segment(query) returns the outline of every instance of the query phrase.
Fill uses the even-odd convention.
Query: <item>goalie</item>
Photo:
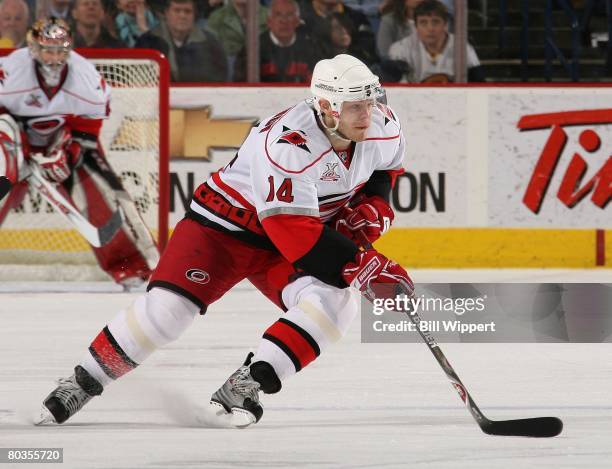
[[[28,47],[16,50],[3,60],[0,70],[0,176],[5,175],[14,186],[8,196],[0,204],[0,224],[10,209],[21,202],[29,185],[38,188],[33,182],[33,174],[41,175],[50,191],[55,190],[82,214],[91,225],[103,226],[119,207],[124,220],[112,237],[92,248],[100,266],[115,282],[128,286],[136,285],[147,279],[159,258],[158,250],[150,234],[118,177],[109,165],[99,141],[103,119],[108,117],[110,110],[110,90],[92,64],[72,50],[73,44],[70,28],[63,20],[52,18],[36,22],[28,34]]]

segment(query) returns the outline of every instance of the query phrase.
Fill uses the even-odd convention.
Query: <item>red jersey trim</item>
[[[277,120],[270,128],[266,133],[265,144],[265,149],[266,155],[269,161],[276,167],[287,173],[292,174],[300,174],[302,173],[314,165],[322,158],[331,151],[333,150],[333,147],[331,146],[312,162],[299,171],[290,170],[285,168],[279,164],[274,161],[271,157],[268,151],[268,139],[270,132],[276,125],[278,122]],[[287,112],[292,109],[291,107]]]
[[[103,122],[102,119],[95,119],[85,118],[80,116],[74,115],[68,115],[64,116],[66,124],[70,129],[85,133],[99,137]]]
[[[269,131],[266,135],[265,146],[266,155],[269,161],[275,166],[285,172],[291,174],[300,174],[302,173],[314,165],[327,154],[334,149],[330,146],[330,148],[324,152],[318,157],[313,161],[302,169],[298,171],[290,170],[285,168],[279,164],[274,161],[269,154],[268,149],[268,139]]]
[[[14,91],[8,92],[0,92],[0,95],[9,95],[25,93],[31,92],[39,89],[41,87],[33,87],[33,88],[21,90]]]
[[[397,178],[401,175],[405,173],[405,169],[404,168],[400,168],[398,169],[386,170],[386,171],[389,175],[391,179],[391,188],[394,188],[397,181]]]
[[[397,135],[389,137],[378,137],[366,138],[365,141],[378,141],[391,140],[396,139],[400,137],[400,134],[397,134]]]
[[[292,263],[306,255],[316,244],[321,236],[323,229],[323,225],[317,217],[296,215],[279,214],[265,218],[261,223],[267,235],[285,258]],[[297,238],[301,241],[298,243],[294,242]]]
[[[216,185],[236,200],[240,202],[244,207],[250,209],[248,210],[256,211],[256,208],[250,203],[237,191],[233,188],[222,181],[218,171],[212,174],[212,178]]]
[[[104,101],[97,102],[89,100],[77,94],[64,89],[62,91],[67,94],[83,101],[89,104],[103,106],[105,106],[108,102]]]
[[[62,88],[66,80],[68,73],[68,64],[65,65],[61,72],[60,79],[57,85],[49,88],[42,76],[39,69],[39,65],[35,64],[35,74],[40,88],[47,97],[50,102],[57,94]]]

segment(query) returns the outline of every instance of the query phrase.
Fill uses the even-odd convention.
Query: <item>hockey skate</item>
[[[229,377],[227,381],[211,396],[210,405],[210,409],[214,414],[214,422],[205,422],[223,426],[238,428],[245,428],[254,423],[258,422],[261,418],[263,414],[263,408],[259,400],[259,392],[262,388],[261,383],[254,378],[251,373],[251,359],[254,354],[250,352],[243,365]]]
[[[35,419],[34,425],[58,424],[62,424],[82,408],[88,402],[95,396],[102,393],[102,387],[81,365],[75,368],[75,373],[68,378],[59,378],[58,385],[47,397],[43,402],[39,417]]]

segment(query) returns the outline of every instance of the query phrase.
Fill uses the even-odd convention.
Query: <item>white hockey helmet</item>
[[[52,17],[36,21],[28,33],[27,39],[28,45],[32,58],[39,64],[43,77],[48,85],[53,86],[57,85],[60,79],[61,73],[68,60],[69,54],[73,47],[73,41],[70,26],[62,19]],[[42,52],[44,50],[56,51],[52,58],[44,58]]]
[[[353,56],[346,54],[340,54],[331,59],[322,59],[314,67],[310,88],[315,98],[321,98],[329,101],[335,118],[339,118],[342,103],[346,101],[360,101],[370,99],[378,100],[384,96],[384,92],[380,84],[379,77],[371,72],[365,64]],[[319,100],[315,99],[315,107],[320,113]]]

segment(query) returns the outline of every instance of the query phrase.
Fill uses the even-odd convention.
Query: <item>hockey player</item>
[[[9,210],[20,203],[26,191],[32,166],[37,166],[45,178],[57,185],[57,189],[86,216],[93,225],[103,225],[118,203],[130,229],[119,230],[109,243],[93,250],[100,266],[117,282],[126,285],[137,284],[148,278],[159,257],[155,244],[118,178],[105,158],[99,139],[102,122],[110,113],[110,90],[93,65],[72,50],[72,39],[70,29],[64,20],[52,19],[36,21],[28,35],[28,47],[16,50],[1,61],[0,76],[0,174],[8,177],[13,187],[12,191],[0,204],[0,224]]]
[[[44,401],[39,423],[62,423],[116,379],[138,366],[156,349],[178,338],[196,317],[245,277],[285,313],[265,331],[257,350],[211,397],[210,408],[220,423],[243,428],[261,419],[263,411],[258,392],[275,393],[281,390],[282,382],[309,364],[344,334],[359,308],[355,289],[370,297],[375,286],[400,284],[410,292],[414,286],[405,270],[373,249],[359,250],[357,231],[364,232],[372,242],[390,226],[394,214],[387,200],[396,175],[401,174],[405,143],[398,119],[392,110],[376,100],[382,91],[378,79],[362,62],[347,54],[318,62],[310,84],[313,97],[267,119],[252,129],[233,161],[197,188],[185,218],[178,225],[148,285],[148,292],[116,317],[98,335],[71,377],[62,380]]]

